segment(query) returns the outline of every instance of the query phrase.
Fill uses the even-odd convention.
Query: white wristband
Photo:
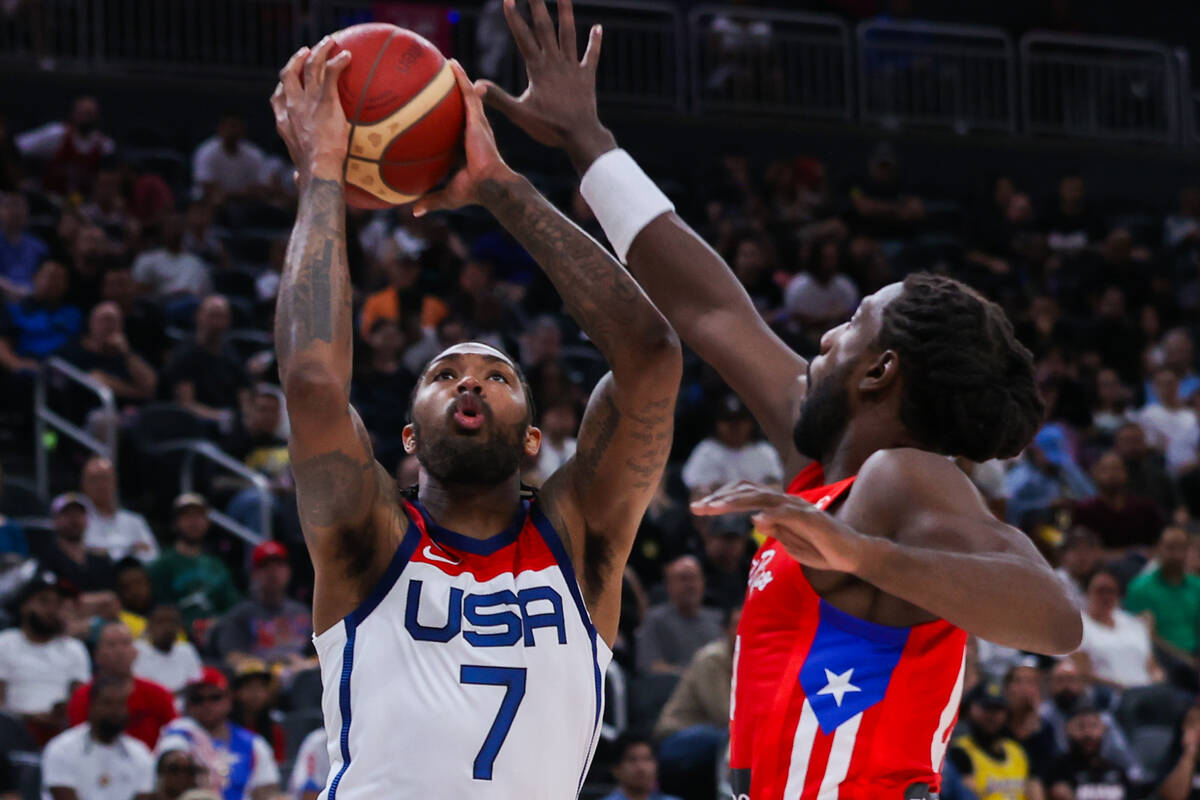
[[[621,262],[625,263],[629,249],[640,231],[662,214],[674,211],[673,204],[645,173],[625,150],[617,149],[607,152],[596,159],[583,176],[580,186],[581,194],[595,215]]]

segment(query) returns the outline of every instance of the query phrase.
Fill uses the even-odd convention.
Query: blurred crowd
[[[243,120],[229,113],[191,153],[151,151],[113,140],[95,98],[79,97],[60,120],[25,130],[0,125],[0,438],[5,468],[0,489],[0,797],[129,797],[314,798],[326,782],[327,761],[310,617],[312,572],[300,531],[286,445],[288,426],[271,343],[274,303],[296,193],[290,166],[247,137]],[[833,175],[807,155],[764,162],[732,152],[686,179],[663,180],[684,214],[727,261],[766,320],[798,353],[814,356],[822,333],[848,319],[863,296],[917,269],[951,273],[1002,304],[1035,359],[1048,417],[1026,452],[1009,462],[960,463],[995,513],[1034,541],[1079,598],[1086,628],[1080,652],[1056,662],[973,640],[969,650],[962,717],[947,756],[945,798],[1199,798],[1200,690],[1200,383],[1195,346],[1200,298],[1200,187],[1184,187],[1167,217],[1094,203],[1082,174],[1068,172],[1025,186],[1003,174],[979,175],[977,196],[927,197],[905,173],[898,148],[883,142],[857,175]],[[733,637],[757,536],[748,517],[693,518],[686,502],[735,479],[781,485],[788,476],[746,409],[707,366],[687,358],[671,464],[641,527],[628,568],[601,750],[587,786],[588,796],[712,798],[722,789]],[[544,437],[541,453],[521,467],[525,483],[536,486],[572,455],[583,403],[606,368],[528,255],[478,209],[417,220],[404,211],[350,211],[347,224],[357,330],[352,398],[384,467],[405,487],[416,482],[418,466],[399,444],[416,375],[438,350],[464,340],[483,340],[514,354],[528,377]],[[118,445],[110,459],[51,432],[35,444],[48,452],[53,500],[45,505],[31,482],[35,382],[44,373],[48,405],[83,432]],[[566,175],[530,175],[582,228],[603,235]],[[185,459],[173,442],[207,440],[245,468],[235,473]],[[112,391],[113,408],[99,406],[77,377]]]

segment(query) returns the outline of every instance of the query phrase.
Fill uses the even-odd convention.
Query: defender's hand
[[[504,162],[498,150],[493,132],[484,112],[480,96],[481,90],[472,84],[460,64],[452,59],[450,63],[464,100],[466,123],[464,138],[465,163],[452,177],[444,189],[424,196],[413,207],[413,216],[420,217],[430,211],[452,209],[483,202],[480,189],[483,184],[490,181],[514,180],[517,176]]]
[[[277,130],[285,142],[302,182],[311,177],[341,181],[348,148],[349,126],[338,96],[337,80],[350,62],[352,53],[344,50],[330,60],[328,56],[333,44],[331,37],[325,37],[313,50],[304,47],[297,51],[279,73],[280,80],[271,98]]]
[[[691,504],[692,513],[699,515],[716,515],[741,512],[756,512],[752,518],[759,532],[778,541],[789,555],[800,563],[817,569],[856,574],[863,562],[865,537],[805,500],[778,490],[743,481],[723,487],[710,495]]]
[[[601,48],[602,30],[599,25],[592,27],[586,51],[581,61],[577,54],[575,22],[571,0],[560,0],[558,7],[559,26],[557,32],[543,0],[530,0],[533,30],[517,11],[515,0],[505,0],[503,7],[508,24],[526,64],[528,87],[518,99],[490,81],[482,81],[485,102],[500,111],[538,142],[548,146],[566,149],[578,168],[616,146],[615,140],[599,121],[596,104],[596,72]]]

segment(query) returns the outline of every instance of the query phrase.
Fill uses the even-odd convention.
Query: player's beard
[[[849,394],[846,384],[846,378],[856,365],[854,361],[836,369],[815,385],[811,382],[811,369],[809,374],[808,389],[793,430],[793,441],[798,453],[821,463],[832,454],[833,449],[844,432],[849,420]]]
[[[527,425],[523,422],[508,428],[496,426],[484,437],[448,434],[436,439],[422,437],[416,425],[416,458],[428,474],[444,484],[478,486],[493,486],[509,478],[518,470],[523,452],[522,443]]]

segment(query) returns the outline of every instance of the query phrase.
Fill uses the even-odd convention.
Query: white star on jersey
[[[826,668],[825,673],[827,680],[827,685],[818,691],[818,695],[830,694],[834,696],[836,705],[840,708],[845,694],[862,691],[859,687],[852,685],[850,681],[853,672],[852,668],[839,675]]]

